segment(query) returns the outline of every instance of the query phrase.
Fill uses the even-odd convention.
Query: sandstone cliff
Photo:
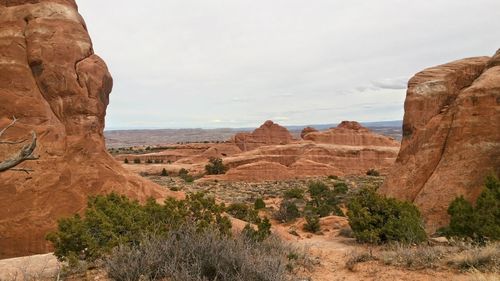
[[[251,133],[239,133],[234,136],[233,141],[241,150],[246,151],[252,150],[262,146],[268,145],[283,144],[287,144],[292,142],[293,138],[289,131],[284,127],[277,124],[272,121],[268,120],[262,125]]]
[[[493,58],[481,57],[465,59],[427,69],[417,74],[409,81],[405,105],[402,146],[395,165],[381,190],[384,194],[414,202],[421,209],[428,230],[433,231],[442,226],[447,224],[448,218],[446,210],[450,202],[457,196],[464,195],[466,199],[474,201],[481,192],[485,176],[490,173],[500,174],[500,63],[500,51]]]
[[[0,127],[4,127],[12,116],[16,116],[20,121],[5,134],[8,139],[18,139],[24,137],[32,130],[38,134],[37,154],[40,160],[27,162],[22,166],[35,170],[28,175],[20,172],[8,171],[0,174],[0,258],[46,252],[50,250],[44,238],[45,233],[54,228],[57,219],[83,209],[88,195],[116,191],[142,200],[149,196],[162,197],[168,195],[161,188],[127,172],[107,154],[104,145],[103,133],[105,113],[112,87],[112,79],[103,60],[94,54],[91,41],[83,19],[78,13],[75,2],[70,0],[0,0]],[[14,147],[0,146],[0,157],[4,158],[9,155]]]

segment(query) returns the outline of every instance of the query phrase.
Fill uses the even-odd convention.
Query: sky
[[[407,81],[412,75],[426,68],[466,57],[492,55],[500,46],[500,0],[433,0],[421,1],[399,0],[342,0],[122,0],[79,0],[79,10],[87,24],[95,52],[105,60],[114,79],[114,86],[106,116],[106,129],[159,128],[189,128],[254,127],[269,119],[285,125],[319,124],[334,123],[344,120],[371,121],[402,120],[404,112],[403,107]]]

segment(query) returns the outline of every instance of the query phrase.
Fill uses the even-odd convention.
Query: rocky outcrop
[[[317,176],[356,174],[365,174],[367,170],[373,168],[383,173],[387,173],[389,168],[393,165],[400,147],[352,146],[325,144],[318,144],[310,142],[300,142],[286,145],[263,146],[253,150],[230,157],[224,158],[224,163],[231,168],[225,175],[213,177],[223,181],[244,180],[253,181],[290,179]]]
[[[91,41],[82,18],[78,13],[75,2],[70,0],[0,0],[0,127],[4,127],[12,116],[16,116],[20,121],[4,135],[9,139],[24,138],[32,129],[38,136],[38,145],[35,152],[40,158],[36,161],[25,162],[21,166],[34,170],[28,174],[11,171],[0,173],[0,258],[46,252],[50,249],[44,238],[45,234],[55,226],[57,219],[81,210],[85,207],[87,195],[114,191],[142,200],[150,196],[163,197],[168,195],[163,189],[127,172],[105,151],[103,133],[105,113],[112,87],[112,79],[103,60],[94,54]],[[0,157],[4,158],[17,147],[0,145]]]
[[[312,127],[311,127],[307,126],[309,127],[305,127],[301,132],[300,136],[303,140],[305,136],[310,133],[314,132],[318,132],[318,130]]]
[[[236,134],[233,138],[233,142],[243,151],[247,151],[255,149],[262,146],[269,145],[279,145],[287,144],[292,142],[293,138],[289,131],[284,127],[277,124],[272,121],[268,120],[263,125],[256,129],[251,133],[240,133]]]
[[[342,145],[359,146],[374,146],[395,147],[399,147],[399,142],[389,137],[373,133],[368,129],[362,126],[357,121],[342,121],[336,128],[332,128],[326,131],[308,133],[302,138],[305,140],[309,140],[318,143]]]
[[[427,69],[415,75],[409,82],[405,105],[402,145],[395,166],[380,191],[387,195],[414,202],[421,210],[428,230],[433,231],[442,226],[447,224],[448,216],[446,211],[451,201],[456,197],[462,195],[473,202],[481,192],[485,176],[491,173],[499,175],[500,167],[500,51],[493,58],[481,57],[465,59]]]

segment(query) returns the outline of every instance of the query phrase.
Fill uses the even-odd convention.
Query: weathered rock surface
[[[300,136],[303,140],[305,136],[310,133],[314,132],[318,132],[318,130],[312,127],[308,127],[304,128],[301,132]]]
[[[80,211],[85,207],[87,195],[115,191],[141,200],[151,196],[159,198],[169,195],[161,188],[129,173],[105,151],[103,133],[105,112],[112,87],[112,79],[103,60],[94,54],[91,41],[82,18],[78,13],[74,1],[68,0],[0,0],[0,127],[4,127],[13,115],[20,119],[16,126],[8,130],[5,136],[10,139],[24,138],[32,129],[38,134],[37,154],[40,160],[23,163],[23,167],[33,169],[29,175],[20,172],[8,171],[0,174],[0,258],[48,252],[50,249],[44,238],[45,234],[54,227],[58,218]],[[5,158],[16,148],[0,144],[0,157]]]
[[[239,133],[234,136],[233,141],[242,151],[247,151],[255,149],[262,146],[269,145],[282,145],[287,144],[292,142],[293,138],[289,131],[284,127],[277,124],[272,121],[268,120],[263,125],[256,129],[251,133]]]
[[[263,146],[251,151],[246,152],[230,157],[224,158],[224,163],[231,168],[225,175],[217,176],[220,180],[275,180],[299,178],[314,176],[342,175],[351,174],[365,174],[368,169],[376,169],[383,173],[388,173],[388,168],[392,167],[400,147],[361,146],[352,146],[328,144],[320,144],[309,142],[299,142],[286,145]]]
[[[238,134],[234,139],[242,141],[216,144],[190,144],[169,146],[169,149],[153,154],[144,154],[139,156],[119,155],[115,157],[121,161],[126,157],[136,157],[142,159],[143,163],[145,159],[169,161],[169,165],[157,164],[139,165],[129,164],[124,166],[129,170],[138,173],[159,174],[164,167],[168,172],[176,173],[182,168],[187,169],[193,175],[203,174],[209,158],[214,157],[222,158],[224,164],[231,168],[225,175],[205,176],[204,180],[243,181],[254,181],[281,180],[319,176],[338,175],[354,175],[365,174],[368,169],[375,169],[384,174],[388,173],[388,168],[395,162],[399,149],[399,143],[388,137],[376,134],[363,127],[359,123],[352,121],[344,121],[338,127],[322,132],[311,130],[303,137],[310,140],[291,140],[287,129],[268,121],[253,133],[244,135]],[[243,149],[238,148],[238,144],[242,145]],[[249,151],[249,147],[256,147]]]
[[[310,132],[303,136],[303,140],[308,140],[319,143],[355,146],[375,146],[396,147],[400,146],[399,142],[389,137],[373,133],[368,129],[362,126],[357,121],[342,121],[336,128],[332,128],[326,131],[316,132]]]
[[[493,58],[482,57],[465,59],[427,69],[415,75],[409,82],[405,105],[402,146],[395,165],[380,191],[387,195],[414,202],[421,210],[428,230],[433,231],[448,223],[447,207],[455,197],[462,195],[473,202],[481,192],[485,176],[491,173],[500,175],[500,55],[499,51]]]

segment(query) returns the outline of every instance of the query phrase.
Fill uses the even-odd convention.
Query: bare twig
[[[7,126],[0,131],[0,136],[1,138],[3,134],[17,122],[17,119],[14,115],[13,117],[13,121]]]
[[[12,168],[8,170],[12,171],[25,172],[26,174],[30,174],[30,172],[34,172],[34,170],[33,169],[17,168]]]
[[[38,159],[38,157],[34,156],[34,151],[36,147],[37,139],[36,133],[33,130],[31,133],[32,137],[31,139],[31,143],[24,145],[15,155],[8,159],[0,162],[0,173],[9,170],[18,171],[22,171],[28,173],[33,170],[21,168],[13,168],[25,161],[34,160]],[[17,120],[14,115],[12,122],[0,131],[0,137],[10,128],[16,124]],[[7,144],[11,145],[14,144],[18,144],[26,141],[25,139],[20,141],[4,141],[0,142],[0,144]]]

